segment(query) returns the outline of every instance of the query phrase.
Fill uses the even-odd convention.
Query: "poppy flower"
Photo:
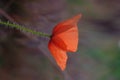
[[[61,69],[62,70],[64,70],[66,68],[66,64],[68,57],[66,53],[69,52],[76,52],[78,44],[78,32],[77,23],[79,19],[81,16],[81,14],[80,14],[76,16],[75,16],[72,18],[66,20],[57,24],[54,28],[52,33],[51,38],[49,42],[48,47],[50,51],[56,62]]]

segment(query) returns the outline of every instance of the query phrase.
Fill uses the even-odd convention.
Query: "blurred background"
[[[78,51],[75,53],[68,53],[69,58],[67,63],[67,67],[65,71],[63,73],[56,64],[47,47],[47,46],[49,39],[34,35],[30,33],[28,33],[12,28],[2,25],[0,25],[0,80],[120,80],[120,0],[0,0],[0,19],[4,21],[8,21],[12,22],[17,23],[26,27],[27,28],[32,29],[38,31],[45,32],[51,34],[52,30],[55,25],[61,21],[72,17],[80,13],[82,14],[82,18],[80,20],[78,24],[79,32],[79,44]]]

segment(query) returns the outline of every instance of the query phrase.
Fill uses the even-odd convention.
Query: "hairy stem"
[[[10,21],[6,22],[0,20],[0,24],[14,28],[18,29],[19,30],[29,32],[33,34],[35,34],[39,36],[48,37],[52,36],[51,35],[41,32],[37,32],[37,31],[26,28],[20,25],[13,23],[8,22]]]

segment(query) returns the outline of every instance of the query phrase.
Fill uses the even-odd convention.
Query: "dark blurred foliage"
[[[35,35],[17,30],[6,26],[0,25],[0,80],[120,80],[120,4],[120,0],[1,0],[0,3],[0,19],[7,21],[7,20],[23,25],[28,28],[38,31],[46,32],[47,33],[51,34],[51,32],[54,26],[60,21],[71,17],[77,14],[82,13],[82,17],[80,21],[79,22],[79,44],[78,51],[75,53],[68,53],[69,58],[68,61],[66,70],[64,72],[60,71],[47,48],[47,44],[49,40],[50,39],[40,37]]]
[[[68,62],[68,68],[67,68],[70,74],[74,79],[75,80],[120,80],[120,57],[120,15],[120,1],[118,0],[68,0],[69,4],[67,9],[70,13],[71,14],[82,13],[83,15],[81,21],[80,19],[79,28],[79,33],[80,31],[79,38],[80,36],[79,45],[79,49],[77,54],[69,54],[70,58]]]
[[[20,31],[6,26],[0,25],[0,80],[61,80],[59,79],[67,78],[67,76],[64,77],[64,76],[60,70],[56,65],[52,57],[48,51],[47,47],[47,43],[49,39],[38,37],[40,36],[32,35],[32,34]],[[64,2],[65,1],[60,0],[54,1],[56,0],[50,0],[52,1],[46,0],[1,0],[0,3],[0,19],[4,21],[8,21],[16,23],[23,25],[28,28],[38,31],[45,32],[49,33],[52,26],[54,26],[55,22],[60,19],[63,12]],[[55,4],[58,2],[59,2],[59,4]],[[67,75],[66,73],[63,74]]]

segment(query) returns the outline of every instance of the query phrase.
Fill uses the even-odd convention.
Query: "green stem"
[[[17,24],[12,23],[8,22],[5,22],[0,20],[0,24],[11,27],[18,29],[22,31],[31,32],[29,33],[35,34],[39,36],[48,37],[52,36],[50,35],[42,32],[38,32],[24,27]]]

